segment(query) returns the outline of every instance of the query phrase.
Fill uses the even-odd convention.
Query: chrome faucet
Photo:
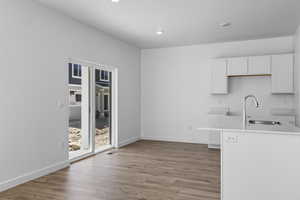
[[[244,97],[243,104],[243,128],[246,129],[247,125],[247,108],[246,104],[248,99],[251,98],[253,99],[257,109],[259,107],[259,103],[257,99],[254,95],[248,95]]]

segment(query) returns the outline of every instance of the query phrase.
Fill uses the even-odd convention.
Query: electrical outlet
[[[226,136],[225,141],[227,143],[234,144],[238,143],[238,136]]]

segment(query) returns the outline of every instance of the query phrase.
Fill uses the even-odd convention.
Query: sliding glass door
[[[70,61],[68,64],[69,78],[68,87],[69,109],[69,129],[68,133],[69,139],[69,158],[72,160],[76,160],[81,158],[107,149],[112,147],[114,143],[113,130],[113,125],[116,126],[116,116],[112,111],[113,105],[116,105],[114,98],[116,98],[113,92],[116,89],[111,86],[115,85],[114,80],[115,72],[112,68],[100,67],[100,65],[80,62],[81,64],[75,61]],[[117,132],[115,127],[114,132]]]

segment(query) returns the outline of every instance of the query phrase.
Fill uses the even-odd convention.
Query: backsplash
[[[229,82],[230,93],[227,95],[212,95],[212,106],[220,106],[229,107],[230,115],[241,115],[242,107],[243,97],[249,94],[255,95],[258,99],[260,104],[260,108],[256,108],[252,100],[248,100],[247,105],[249,115],[262,115],[266,116],[271,115],[271,108],[295,108],[294,102],[295,96],[291,95],[284,94],[278,95],[271,94],[271,76],[252,76],[250,77],[230,77]]]

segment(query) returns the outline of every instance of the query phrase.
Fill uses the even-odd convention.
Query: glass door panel
[[[112,108],[111,110],[112,88],[112,72],[109,71],[101,68],[97,68],[96,70],[95,68],[95,111],[94,109],[95,117],[95,151],[100,150],[112,144],[111,131],[111,114]]]
[[[90,104],[90,69],[79,64],[69,63],[69,117],[69,155],[70,159],[82,156],[86,154],[91,153],[92,149],[91,147],[90,126],[90,114],[89,110]]]

